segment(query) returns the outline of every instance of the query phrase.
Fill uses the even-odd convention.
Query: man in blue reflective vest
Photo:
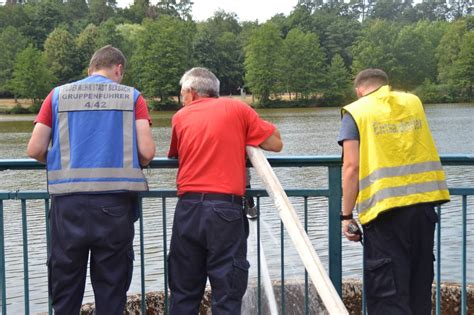
[[[51,253],[48,259],[49,290],[55,314],[78,314],[82,303],[87,269],[87,262],[90,257],[90,274],[95,296],[96,314],[123,314],[126,298],[132,275],[134,254],[133,249],[134,227],[138,205],[137,192],[149,189],[140,167],[149,164],[155,153],[155,145],[151,135],[150,120],[146,103],[138,91],[131,87],[120,84],[123,76],[126,60],[121,51],[109,45],[97,50],[90,61],[87,78],[70,84],[63,85],[53,89],[43,103],[28,145],[28,155],[47,165],[48,189],[51,196],[51,209],[49,214],[51,237]]]

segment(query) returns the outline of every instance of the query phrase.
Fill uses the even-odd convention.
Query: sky
[[[225,12],[232,13],[230,12],[236,13],[240,21],[255,21],[264,22],[276,14],[281,13],[288,15],[293,9],[297,2],[297,0],[193,0],[193,20],[198,21],[204,21],[213,16],[215,11],[222,8]],[[133,0],[117,0],[118,7],[126,7],[133,3]],[[151,3],[155,3],[156,1],[151,0]]]

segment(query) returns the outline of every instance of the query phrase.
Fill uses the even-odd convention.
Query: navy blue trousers
[[[408,315],[431,315],[431,295],[434,272],[433,267],[434,257],[433,253],[435,224],[438,218],[432,205],[422,204],[389,210],[378,216],[375,220],[364,226],[364,278],[367,301],[368,314],[378,314],[389,315],[393,314]]]
[[[51,252],[48,261],[49,291],[52,301],[52,305],[56,315],[62,315],[79,314],[82,302],[85,284],[88,258],[90,252],[90,275],[95,297],[96,314],[122,315],[126,301],[126,294],[131,282],[133,267],[133,240],[134,236],[133,211],[137,200],[135,196],[130,194],[85,194],[81,195],[52,196],[50,219]]]
[[[170,315],[197,315],[208,277],[211,285],[212,293],[212,315],[231,314],[241,314],[242,298],[247,288],[249,263],[246,258],[247,251],[248,221],[241,205],[225,201],[201,200],[186,200],[180,199],[177,204],[174,219],[169,258],[169,281],[171,292]]]

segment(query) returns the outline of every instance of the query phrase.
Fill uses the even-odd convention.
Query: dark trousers
[[[169,258],[169,280],[171,292],[170,315],[197,315],[208,277],[212,288],[212,311],[213,315],[228,314],[241,314],[242,299],[247,287],[249,263],[246,258],[247,248],[248,222],[241,205],[225,201],[201,200],[184,200],[180,199],[177,204],[174,219]]]
[[[431,295],[434,272],[433,267],[434,256],[433,252],[435,224],[438,218],[432,205],[424,204],[399,208],[390,210],[380,215],[375,220],[364,226],[364,278],[367,301],[368,314],[381,314],[388,315],[392,314],[417,315],[431,314]]]
[[[48,261],[49,291],[52,301],[52,305],[56,315],[62,315],[79,314],[84,292],[88,260],[90,251],[90,275],[95,297],[96,314],[123,314],[126,298],[126,293],[131,282],[133,267],[133,239],[134,235],[133,214],[133,209],[136,198],[127,194],[89,194],[81,195],[53,196],[50,215],[51,251]]]

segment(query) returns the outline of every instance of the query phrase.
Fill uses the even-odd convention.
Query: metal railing
[[[303,198],[304,202],[303,223],[306,230],[308,227],[308,198],[315,197],[324,197],[328,199],[327,215],[328,219],[328,273],[337,291],[341,296],[342,288],[342,246],[341,227],[339,216],[342,195],[341,182],[341,158],[336,156],[297,156],[293,157],[273,157],[267,158],[273,167],[324,167],[328,169],[328,187],[315,189],[286,189],[287,196]],[[1,306],[2,314],[7,314],[6,278],[4,224],[4,200],[19,200],[21,205],[21,215],[23,254],[23,274],[24,310],[25,314],[30,314],[30,304],[28,234],[27,200],[44,200],[46,240],[49,240],[49,229],[47,215],[49,208],[49,195],[44,191],[0,191],[0,276]],[[463,224],[463,231],[461,256],[462,280],[461,278],[462,295],[460,308],[462,314],[467,314],[467,273],[466,269],[467,255],[467,227],[466,222],[467,210],[467,196],[474,196],[474,187],[464,188],[449,187],[451,195],[459,195],[462,199],[461,215]],[[161,199],[163,235],[163,258],[165,309],[168,310],[167,255],[167,217],[166,200],[170,198],[176,198],[176,189],[160,189],[142,193],[140,207],[144,198]],[[146,315],[145,286],[145,275],[144,232],[143,215],[139,220],[140,265],[141,289],[141,313]],[[9,160],[0,160],[0,171],[9,170],[25,170],[44,169],[44,165],[28,159],[13,159]],[[441,222],[437,227],[437,246],[436,279],[436,314],[440,314],[441,252]],[[281,283],[280,312],[284,315],[286,310],[285,297],[285,266],[284,262],[285,254],[283,225],[280,232],[281,244]],[[462,155],[442,156],[442,164],[453,166],[474,166],[474,156]],[[150,168],[156,169],[177,168],[177,160],[158,158],[151,161]],[[258,283],[257,290],[257,302],[258,314],[262,313],[261,267],[260,254],[257,258]],[[309,314],[309,284],[307,275],[305,275],[304,290],[304,313]],[[268,196],[266,191],[259,189],[250,189],[248,194],[257,198],[257,208],[260,209],[260,198]],[[260,219],[257,219],[257,253],[260,253]],[[49,254],[49,241],[45,249]],[[52,314],[50,303],[47,311]],[[443,212],[438,208],[438,215]]]

